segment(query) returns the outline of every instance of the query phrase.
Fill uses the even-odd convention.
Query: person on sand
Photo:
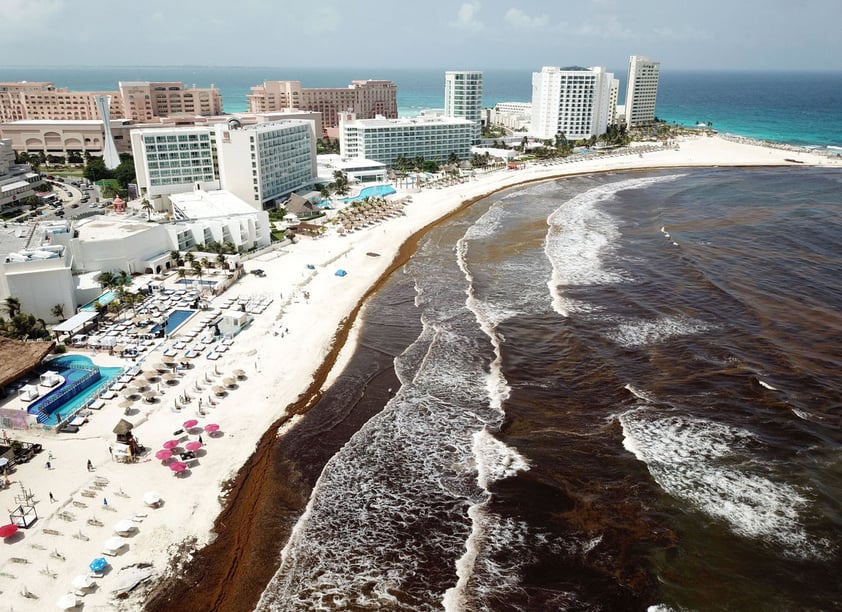
[[[55,503],[57,501],[52,492],[49,492],[49,499],[51,503]]]
[[[93,470],[93,465],[90,459],[88,459],[87,462],[87,471],[89,471],[89,472]]]
[[[45,467],[45,469],[49,470],[53,469],[51,467],[51,462],[49,461],[47,461]]]

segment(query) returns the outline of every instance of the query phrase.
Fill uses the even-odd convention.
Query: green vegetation
[[[106,167],[104,160],[100,157],[90,157],[84,167],[83,176],[91,182],[98,182],[108,178],[116,181],[118,192],[126,190],[129,183],[133,183],[136,179],[136,175],[133,158],[130,154],[120,154],[120,163],[116,169],[111,170]],[[106,197],[111,197],[104,193],[102,194]]]
[[[481,130],[481,136],[484,138],[498,138],[506,136],[507,131],[504,127],[495,125],[489,126],[483,126]]]
[[[330,139],[329,137],[325,137],[316,141],[317,154],[339,154],[340,150],[339,139]]]
[[[5,299],[0,305],[0,309],[6,313],[10,318],[6,319],[0,316],[0,336],[16,339],[24,340],[29,339],[44,339],[49,337],[45,321],[22,311],[20,300],[18,298],[10,296]]]

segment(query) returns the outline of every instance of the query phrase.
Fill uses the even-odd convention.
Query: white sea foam
[[[758,383],[763,387],[770,390],[776,391],[778,389],[777,388],[767,383],[761,379],[758,379]]]
[[[711,325],[699,320],[684,316],[666,316],[653,320],[631,320],[619,324],[616,329],[607,333],[608,337],[620,346],[630,348],[650,345],[669,340],[676,337],[700,334],[711,329]]]
[[[775,481],[753,469],[752,457],[747,455],[749,446],[758,442],[749,431],[703,419],[677,416],[658,416],[653,409],[644,407],[624,413],[619,419],[624,433],[623,446],[647,466],[653,478],[667,493],[688,503],[708,515],[724,522],[736,533],[747,538],[759,539],[778,545],[785,556],[822,558],[825,554],[827,543],[810,537],[803,526],[801,516],[809,507],[809,501],[802,491],[783,481],[784,470],[779,471]]]
[[[611,253],[620,234],[618,221],[598,207],[611,199],[620,191],[640,188],[677,179],[683,175],[668,175],[624,180],[595,187],[574,197],[557,208],[547,219],[549,228],[545,240],[545,253],[552,265],[552,276],[547,282],[554,310],[563,316],[588,310],[586,306],[564,295],[564,288],[568,286],[585,286],[603,284],[615,284],[629,280],[619,271],[606,269],[603,265],[604,259]]]

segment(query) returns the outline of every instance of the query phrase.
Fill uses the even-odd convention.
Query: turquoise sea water
[[[801,145],[842,146],[842,72],[690,72],[669,70],[668,59],[661,58],[662,73],[656,112],[660,118],[690,125],[699,121],[710,122],[720,131],[755,138]],[[262,67],[40,67],[34,68],[0,67],[0,81],[49,81],[72,90],[116,90],[119,80],[174,80],[201,87],[214,85],[221,90],[225,112],[245,112],[250,88],[267,80],[300,80],[305,87],[342,87],[356,79],[392,79],[398,86],[399,114],[409,117],[426,108],[443,107],[444,69],[329,69]],[[520,70],[477,69],[484,70],[484,106],[489,107],[500,101],[529,101],[531,97],[531,73],[541,66],[530,66]],[[620,81],[620,99],[624,99],[626,68],[616,68],[612,71]]]

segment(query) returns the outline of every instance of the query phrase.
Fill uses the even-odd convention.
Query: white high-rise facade
[[[569,140],[585,139],[605,133],[608,124],[612,121],[613,113],[610,109],[614,76],[601,67],[584,68],[580,67],[563,68],[553,67],[543,67],[541,71],[533,73],[532,82],[532,125],[531,134],[540,139],[553,139],[560,131]]]
[[[274,202],[295,191],[311,187],[317,174],[315,122],[310,120],[291,119],[241,126],[236,121],[214,126],[221,182],[225,190],[229,191],[259,210],[274,207]]]
[[[446,117],[461,118],[467,119],[476,123],[474,143],[479,142],[481,131],[483,92],[483,73],[479,71],[445,71],[445,93],[444,108]]]
[[[630,56],[625,105],[626,126],[633,127],[652,124],[655,118],[655,110],[659,78],[660,62],[650,62],[647,56]]]

